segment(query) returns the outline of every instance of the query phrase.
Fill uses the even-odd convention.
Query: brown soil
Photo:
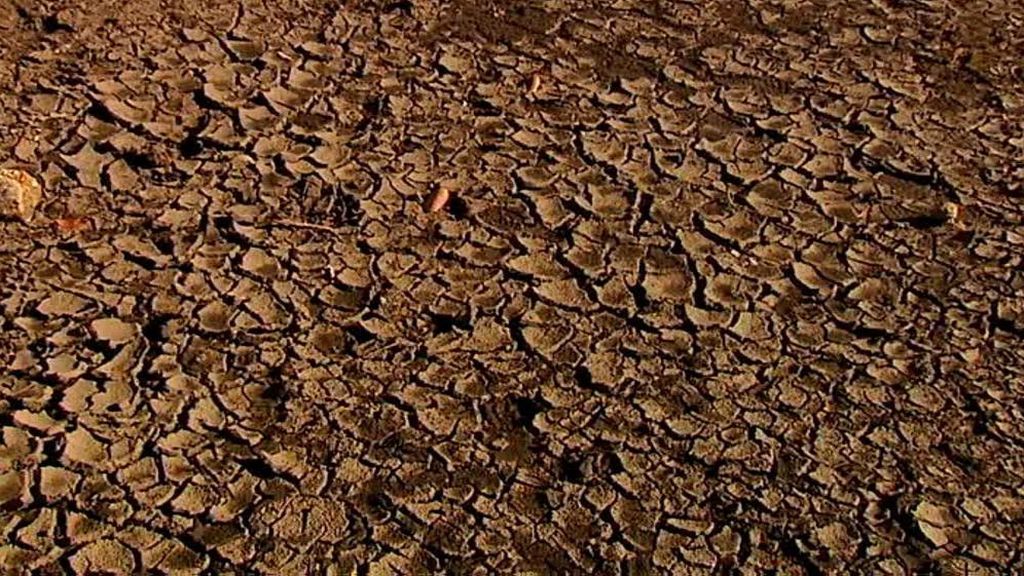
[[[0,0],[0,166],[38,175],[45,194],[30,225],[10,216],[0,223],[0,574],[492,574],[1014,574],[1024,569],[1024,10],[1018,0],[756,0],[338,1]]]

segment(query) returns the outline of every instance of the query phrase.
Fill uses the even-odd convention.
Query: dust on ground
[[[1012,0],[485,1],[13,0],[0,2],[0,166],[38,176],[44,193],[32,222],[0,221],[0,507],[0,570],[5,574],[834,574],[1006,574],[1024,571],[1024,186],[1024,7]]]

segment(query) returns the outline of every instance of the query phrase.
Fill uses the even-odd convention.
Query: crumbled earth
[[[310,574],[1014,574],[1024,570],[1024,10],[1018,0],[618,0],[396,0],[202,0],[3,0],[0,14],[0,167],[30,171],[45,190],[34,219],[0,221],[0,334],[0,572],[7,574],[305,575]]]

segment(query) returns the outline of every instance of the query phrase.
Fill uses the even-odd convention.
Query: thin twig
[[[312,229],[329,232],[336,235],[341,234],[338,230],[330,226],[325,225],[299,221],[289,220],[276,220],[270,223],[278,226]]]
[[[374,348],[360,351],[363,356],[366,357],[384,352],[388,352],[396,348],[408,348],[415,349],[422,345],[420,344],[402,337],[397,337],[396,339],[388,343],[384,343],[379,345]]]

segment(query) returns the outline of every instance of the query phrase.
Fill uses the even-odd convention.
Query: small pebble
[[[450,194],[445,188],[439,188],[432,196],[428,204],[427,212],[432,213],[440,211],[446,206],[450,198]]]

